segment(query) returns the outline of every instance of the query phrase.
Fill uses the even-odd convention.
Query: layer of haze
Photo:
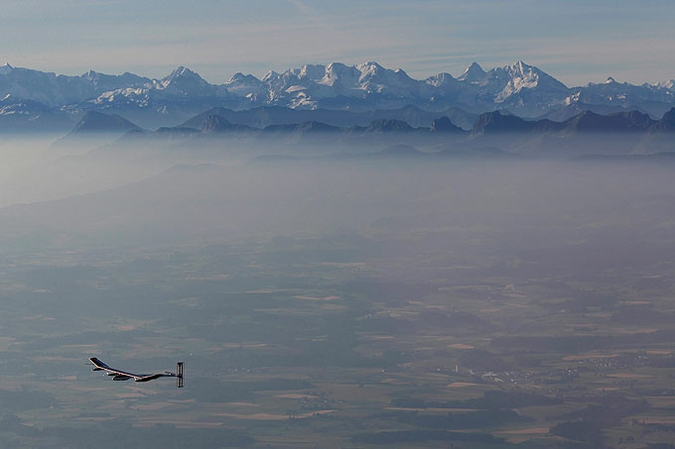
[[[304,147],[292,151],[264,143],[255,145],[223,141],[173,144],[167,148],[129,145],[104,145],[88,152],[45,146],[46,142],[14,140],[3,145],[2,196],[0,200],[5,216],[18,219],[5,222],[5,238],[11,240],[37,226],[56,237],[66,232],[72,245],[85,244],[76,237],[81,232],[98,241],[114,237],[143,246],[182,241],[197,242],[244,237],[256,238],[298,234],[316,236],[346,228],[365,233],[400,232],[402,236],[443,237],[444,231],[494,229],[498,235],[520,235],[525,228],[531,237],[549,235],[555,241],[557,228],[563,227],[565,238],[574,239],[574,232],[583,233],[610,218],[594,216],[599,211],[613,214],[617,224],[636,219],[633,209],[654,196],[671,195],[673,183],[668,164],[661,168],[655,163],[636,161],[572,161],[527,159],[457,158],[409,158],[381,155],[378,142],[350,148],[337,158],[331,149]],[[572,226],[559,221],[570,217]],[[122,241],[109,241],[114,246]]]
[[[521,335],[540,313],[544,323],[535,323],[540,333],[549,323],[559,327],[550,334],[569,336],[566,311],[541,307],[538,287],[576,286],[581,299],[628,291],[634,281],[661,275],[672,280],[674,205],[672,165],[667,159],[561,160],[493,157],[494,153],[464,157],[391,151],[382,153],[382,137],[334,155],[335,148],[316,145],[282,147],[272,142],[245,143],[223,139],[189,140],[161,145],[88,142],[58,147],[44,141],[15,140],[2,146],[0,227],[1,343],[5,405],[4,434],[27,439],[44,432],[42,447],[113,447],[122,436],[136,445],[165,438],[157,447],[184,447],[185,438],[233,438],[245,429],[261,447],[287,431],[294,439],[333,437],[345,442],[364,431],[363,423],[382,418],[382,404],[435,378],[447,396],[450,372],[438,373],[435,357],[430,371],[408,369],[420,364],[419,354],[442,354],[443,363],[455,367],[457,350],[450,352],[449,342],[487,342],[481,327],[466,329],[457,323],[425,329],[427,317],[447,319],[453,309],[496,307],[488,295],[512,284],[528,285],[536,294],[499,297],[506,312],[479,317],[494,336]],[[317,389],[351,399],[324,405],[339,417],[327,422],[331,431],[299,436],[283,413],[289,406],[271,409],[287,392],[301,397]],[[91,355],[128,370],[171,368],[177,359],[185,361],[189,375],[184,389],[177,390],[168,378],[145,384],[111,382],[83,365]],[[245,407],[246,419],[280,412],[283,421],[232,420],[231,407]],[[383,365],[382,344],[411,363]],[[606,323],[610,314],[588,313],[583,319]],[[405,383],[390,383],[391,376],[405,376]],[[435,344],[444,351],[414,349]],[[398,319],[410,310],[414,320]],[[362,391],[357,385],[362,378],[369,379]]]

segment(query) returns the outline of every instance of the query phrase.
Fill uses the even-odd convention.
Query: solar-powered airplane
[[[133,378],[135,382],[146,382],[157,379],[161,377],[175,377],[177,382],[177,388],[183,388],[183,362],[178,362],[177,365],[176,373],[166,371],[162,373],[152,374],[136,374],[110,367],[106,364],[95,357],[90,357],[89,360],[93,366],[92,371],[105,371],[108,376],[111,376],[113,381],[126,381]]]

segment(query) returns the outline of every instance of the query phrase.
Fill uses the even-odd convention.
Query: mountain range
[[[536,156],[569,157],[593,154],[623,155],[674,152],[675,138],[675,107],[656,120],[638,111],[619,112],[606,115],[585,111],[560,122],[547,119],[527,119],[500,111],[493,111],[477,115],[470,129],[464,129],[454,124],[449,117],[444,115],[431,119],[431,126],[411,126],[409,122],[391,116],[427,117],[424,111],[411,107],[390,111],[374,111],[368,114],[342,111],[331,124],[329,111],[317,109],[300,111],[282,107],[260,107],[249,110],[237,111],[218,107],[209,109],[174,127],[162,127],[154,131],[147,131],[118,115],[91,111],[87,112],[72,130],[54,144],[71,148],[83,144],[100,143],[103,135],[114,138],[120,146],[133,148],[135,143],[181,146],[191,148],[210,142],[236,141],[238,147],[276,148],[306,148],[330,150],[340,153],[358,151],[390,145],[423,148],[428,152],[478,150],[483,154],[485,149],[497,149],[511,153]],[[366,119],[370,119],[366,124],[352,124]]]
[[[163,79],[153,79],[133,74],[107,75],[91,71],[79,76],[61,75],[7,65],[0,67],[0,131],[68,131],[89,111],[115,114],[146,129],[176,126],[211,108],[222,108],[237,112],[248,111],[293,110],[301,117],[304,111],[323,111],[327,119],[319,121],[336,125],[363,125],[374,119],[383,118],[404,120],[412,126],[430,126],[433,119],[442,116],[450,117],[455,125],[469,130],[478,115],[498,110],[529,119],[546,119],[562,122],[585,111],[606,115],[634,110],[658,120],[675,105],[675,79],[653,84],[634,85],[609,79],[604,83],[569,87],[538,68],[519,61],[514,64],[485,71],[475,62],[458,77],[443,73],[421,80],[414,79],[401,69],[391,70],[373,62],[350,66],[344,64],[308,65],[278,73],[271,71],[260,79],[238,72],[223,84],[211,84],[189,68],[179,67]]]

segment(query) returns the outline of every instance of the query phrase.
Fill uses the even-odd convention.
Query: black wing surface
[[[88,359],[94,367],[91,371],[104,371],[116,381],[125,381],[133,378],[137,382],[147,382],[162,377],[176,377],[176,374],[167,371],[167,372],[155,374],[136,374],[111,367],[94,356]]]
[[[92,357],[88,359],[94,367],[91,371],[105,371],[108,375],[113,377],[113,380],[117,380],[122,381],[132,379],[138,380],[144,377],[144,375],[140,375],[117,369],[109,366],[95,357]]]

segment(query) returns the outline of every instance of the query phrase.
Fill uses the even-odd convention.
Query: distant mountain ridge
[[[163,127],[153,132],[144,130],[117,115],[88,112],[71,132],[61,140],[60,144],[75,144],[81,139],[97,135],[117,136],[124,145],[140,138],[147,144],[191,145],[203,138],[214,143],[216,139],[234,139],[238,142],[258,143],[267,146],[273,142],[273,148],[292,147],[303,144],[305,148],[330,149],[338,152],[384,145],[396,145],[421,146],[432,152],[452,148],[453,153],[462,148],[475,150],[490,148],[523,155],[561,157],[592,154],[621,155],[675,152],[675,107],[656,120],[638,111],[621,112],[605,115],[584,111],[562,122],[547,119],[529,120],[501,111],[486,112],[477,116],[470,130],[459,128],[444,114],[431,121],[431,126],[412,126],[405,120],[386,117],[385,111],[372,114],[370,123],[358,125],[352,124],[344,117],[346,125],[327,124],[319,120],[325,110],[307,110],[296,116],[297,110],[275,107],[243,111],[235,111],[223,108],[213,108],[174,127]],[[365,116],[357,115],[360,120]]]
[[[635,85],[617,82],[610,78],[604,83],[570,88],[538,68],[520,61],[511,65],[485,70],[475,62],[458,77],[443,73],[421,80],[412,79],[403,69],[391,70],[371,61],[351,67],[337,62],[326,65],[307,65],[278,73],[271,71],[261,78],[236,72],[227,82],[218,85],[209,83],[195,72],[185,67],[179,67],[163,79],[153,79],[132,74],[108,75],[90,71],[80,76],[68,76],[6,65],[0,68],[0,98],[17,106],[10,110],[0,109],[0,126],[8,113],[34,121],[48,114],[70,118],[72,124],[88,111],[117,114],[147,129],[177,125],[210,108],[219,107],[238,111],[266,107],[277,107],[299,111],[308,110],[344,111],[363,113],[412,107],[427,113],[458,109],[474,115],[503,109],[522,117],[535,118],[546,116],[562,121],[584,110],[594,110],[608,113],[635,110],[658,118],[675,105],[675,79],[653,84]],[[61,123],[53,118],[52,124]]]

